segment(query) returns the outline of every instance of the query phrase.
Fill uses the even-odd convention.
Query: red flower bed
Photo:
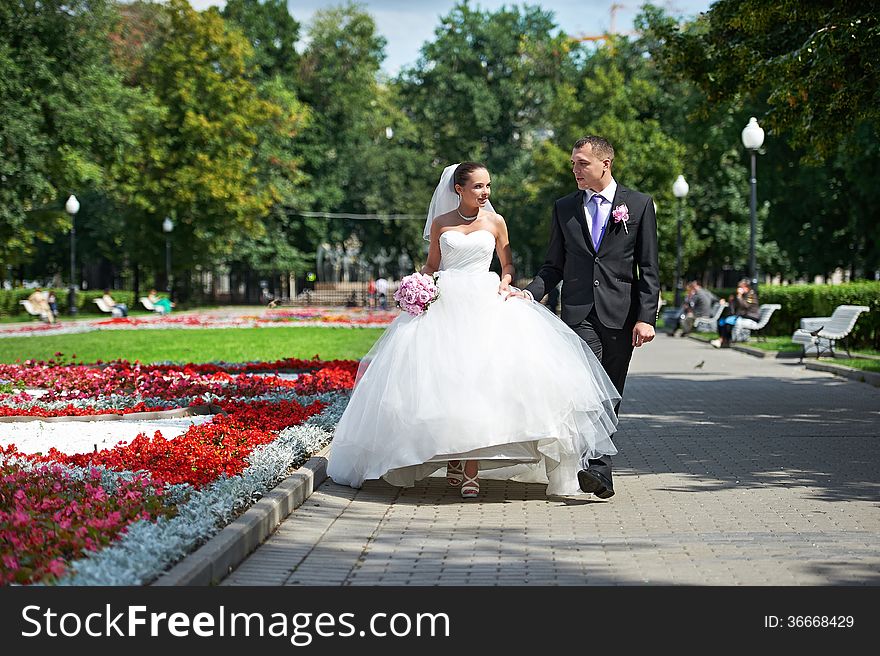
[[[340,390],[348,390],[353,388],[358,368],[358,361],[335,361],[312,373],[303,374],[294,381],[294,390],[299,394],[307,395]]]
[[[258,446],[272,442],[283,428],[300,424],[324,408],[325,404],[317,401],[305,407],[293,401],[244,403],[236,402],[218,402],[227,415],[217,415],[209,424],[193,425],[182,435],[170,440],[163,437],[158,430],[151,438],[141,433],[129,443],[94,453],[67,455],[53,448],[44,456],[34,456],[33,460],[84,466],[102,465],[115,470],[146,471],[168,483],[188,483],[198,488],[205,486],[222,475],[233,476],[240,474],[247,466],[246,457]]]
[[[56,465],[47,464],[28,471],[16,462],[5,460],[4,456],[22,456],[12,447],[0,448],[0,585],[52,580],[63,574],[69,561],[83,556],[86,550],[96,550],[110,543],[126,530],[128,524],[139,519],[153,520],[173,513],[162,504],[162,482],[141,475],[131,482],[121,481],[117,493],[109,497],[100,484],[100,473],[93,469],[90,480],[79,481],[72,478],[68,472]]]

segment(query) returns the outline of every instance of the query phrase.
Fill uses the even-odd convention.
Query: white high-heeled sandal
[[[458,487],[462,485],[464,473],[463,472],[463,463],[459,460],[452,460],[447,463],[446,477],[448,485],[452,487]]]
[[[464,479],[461,488],[461,496],[464,498],[475,498],[479,495],[480,487],[478,477],[479,471],[472,477],[466,473],[464,465],[462,467],[462,471]]]

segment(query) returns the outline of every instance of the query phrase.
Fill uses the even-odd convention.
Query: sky
[[[387,39],[386,52],[387,57],[383,64],[383,70],[393,77],[404,67],[416,63],[422,43],[433,40],[433,34],[440,17],[448,14],[457,0],[360,0],[360,4],[375,18],[378,32]],[[525,2],[498,0],[471,0],[471,7],[494,11],[504,6],[529,4],[536,5],[554,13],[556,24],[571,36],[602,34],[611,29],[611,7],[617,4],[613,26],[618,34],[633,30],[632,22],[643,2],[614,2],[610,0],[532,0]],[[302,25],[301,34],[305,34],[307,26],[316,10],[345,3],[343,0],[288,0],[289,13]],[[712,0],[654,0],[654,4],[662,7],[671,15],[692,18],[709,8]],[[197,10],[213,6],[223,7],[225,0],[189,0]]]

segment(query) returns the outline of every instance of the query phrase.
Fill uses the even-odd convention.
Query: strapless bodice
[[[489,230],[480,229],[468,233],[452,230],[448,230],[442,233],[439,238],[440,243],[441,259],[439,270],[451,270],[478,273],[488,272],[491,263],[493,254],[495,250],[495,236]]]

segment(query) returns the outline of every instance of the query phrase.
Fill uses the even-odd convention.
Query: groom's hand
[[[653,340],[655,335],[654,327],[645,322],[637,322],[634,326],[632,332],[632,345],[635,347],[639,347],[644,344]]]
[[[509,284],[510,283],[502,282],[499,287],[498,293],[506,300],[512,297],[521,297],[523,296],[522,292],[519,288]]]

